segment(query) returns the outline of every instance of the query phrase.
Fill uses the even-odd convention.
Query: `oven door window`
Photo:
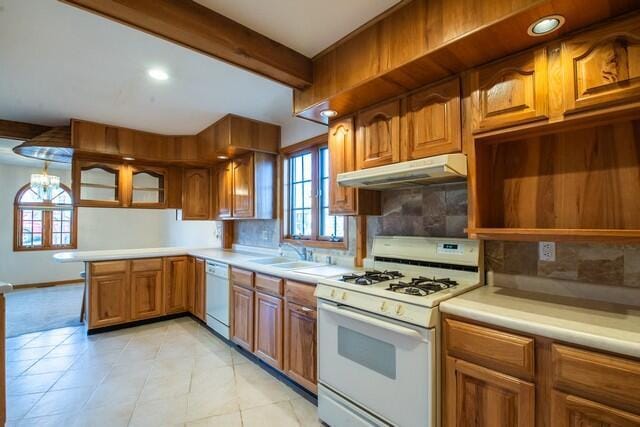
[[[396,349],[394,345],[368,336],[343,326],[338,326],[338,354],[354,362],[389,378],[395,380],[396,378]]]

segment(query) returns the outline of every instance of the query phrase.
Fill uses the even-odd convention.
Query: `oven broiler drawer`
[[[321,416],[321,421],[333,427],[349,426],[350,427],[370,427],[393,426],[370,414],[366,411],[354,405],[336,393],[319,383],[318,388],[318,409]]]

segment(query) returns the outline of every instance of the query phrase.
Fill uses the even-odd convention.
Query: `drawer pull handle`
[[[312,310],[312,309],[305,307],[301,307],[301,310],[304,312],[311,312]]]

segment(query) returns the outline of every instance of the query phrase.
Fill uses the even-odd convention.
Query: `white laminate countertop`
[[[13,289],[13,285],[12,284],[0,281],[0,294],[3,294],[9,292]]]
[[[57,262],[88,262],[144,258],[189,255],[238,267],[261,273],[309,283],[316,283],[323,278],[341,275],[356,270],[356,268],[321,264],[317,266],[300,269],[282,269],[267,265],[259,264],[251,261],[261,258],[273,257],[272,251],[261,253],[258,249],[254,252],[224,250],[217,248],[210,249],[202,248],[168,247],[164,248],[129,249],[117,250],[89,251],[64,252],[58,253],[53,256]]]
[[[484,286],[441,303],[439,308],[442,312],[515,330],[624,355],[640,358],[640,307],[625,306],[603,302],[565,297],[492,286]]]

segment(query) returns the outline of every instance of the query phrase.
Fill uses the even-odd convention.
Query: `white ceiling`
[[[73,117],[166,134],[194,134],[228,113],[234,113],[283,125],[283,144],[287,145],[326,132],[326,127],[292,117],[292,91],[287,87],[217,60],[54,0],[0,0],[0,118],[53,126],[66,124]],[[164,67],[172,77],[166,82],[151,81],[146,74],[149,67]],[[376,3],[383,0],[358,0]]]
[[[399,0],[240,0],[194,0],[199,3],[309,57],[312,57],[399,2]]]

